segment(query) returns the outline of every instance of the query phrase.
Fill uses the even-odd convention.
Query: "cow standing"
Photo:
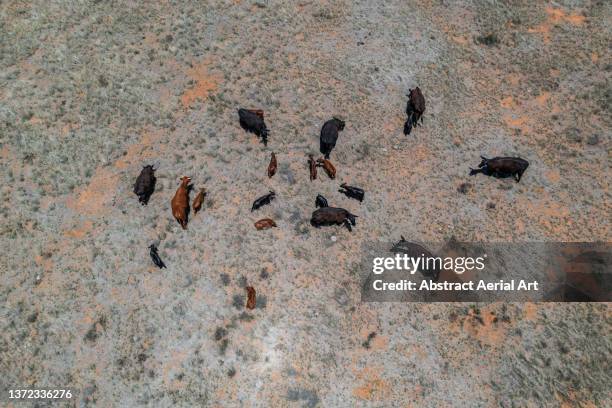
[[[139,198],[139,202],[143,205],[147,205],[150,197],[153,193],[155,189],[156,179],[154,173],[155,169],[152,165],[144,166],[136,180],[133,191]]]
[[[194,199],[192,206],[194,213],[194,215],[198,213],[200,210],[203,204],[206,193],[206,190],[202,187]]]
[[[273,177],[277,170],[278,165],[277,162],[276,156],[274,152],[272,152],[271,155],[271,159],[268,167],[267,172],[269,178]]]
[[[422,116],[425,110],[425,99],[419,87],[414,88],[409,90],[409,99],[407,103],[406,111],[407,119],[404,126],[404,134],[409,135],[413,127],[416,126],[419,120],[423,121]]]
[[[345,126],[345,122],[336,118],[334,118],[326,122],[325,122],[321,130],[320,137],[320,151],[325,157],[325,159],[329,159],[330,154],[336,144],[338,137],[338,133],[343,130]]]
[[[157,247],[153,244],[149,246],[150,252],[150,256],[157,267],[161,269],[166,267],[166,266],[159,256]]]
[[[187,229],[188,217],[190,209],[189,204],[189,193],[192,186],[189,183],[191,182],[191,178],[184,175],[181,179],[181,183],[176,192],[171,202],[172,212],[174,217],[183,229]]]
[[[263,144],[267,146],[267,141],[269,133],[266,125],[264,121],[264,115],[262,110],[250,110],[242,108],[238,110],[239,118],[239,122],[242,128],[248,132],[252,132],[262,139]]]

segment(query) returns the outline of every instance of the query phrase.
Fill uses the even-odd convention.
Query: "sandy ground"
[[[464,241],[610,241],[611,3],[604,1],[255,1],[220,2],[0,1],[0,159],[2,167],[0,214],[0,389],[23,387],[73,387],[79,394],[68,406],[280,406],[285,407],[610,406],[611,317],[609,304],[377,304],[360,302],[358,267],[364,242],[395,242],[401,234],[416,241],[444,241],[452,236]],[[332,156],[338,170],[338,179],[309,182],[305,156],[317,153],[320,126],[335,114],[348,123]],[[203,208],[184,232],[172,218],[169,204],[182,174],[210,192]],[[521,183],[466,174],[482,155],[519,155],[532,162]],[[308,223],[317,192],[360,216],[352,234],[340,227],[315,230]],[[406,138],[402,132],[407,91],[418,84],[428,103],[423,125]],[[268,148],[238,126],[237,107],[263,108],[271,134]],[[140,206],[131,186],[143,165],[157,164],[158,186],[147,207]],[[340,195],[336,189],[343,180],[367,191],[363,204]],[[271,205],[251,214],[252,201],[273,188],[279,197]],[[155,241],[168,268],[160,271],[152,265],[146,248]],[[274,217],[279,228],[257,232],[252,223],[262,217]],[[268,180],[265,171],[272,150],[279,160],[279,174]],[[258,290],[257,309],[245,310],[247,284]]]

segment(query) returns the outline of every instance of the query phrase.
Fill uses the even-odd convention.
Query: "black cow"
[[[241,108],[238,111],[240,122],[241,127],[248,132],[254,133],[255,134],[262,139],[263,144],[267,147],[267,140],[269,133],[263,118],[263,112],[260,110],[250,110]]]
[[[315,207],[320,208],[329,207],[327,199],[323,196],[319,194],[318,194],[315,200]]]
[[[470,168],[470,176],[480,173],[490,176],[501,178],[514,177],[517,183],[519,182],[523,174],[529,166],[529,162],[521,158],[515,157],[497,157],[490,159],[481,156],[482,160],[477,169]]]
[[[152,165],[144,166],[136,180],[134,187],[134,192],[139,198],[139,202],[143,205],[147,205],[149,200],[155,189],[156,179],[154,174],[155,170]]]
[[[256,210],[263,206],[271,203],[271,202],[276,196],[274,191],[270,191],[269,193],[258,198],[253,202],[251,210],[252,211]]]
[[[153,244],[149,246],[150,251],[150,255],[155,265],[159,267],[160,269],[165,268],[166,268],[166,266],[159,256],[157,248],[154,244]]]
[[[334,118],[326,122],[325,122],[321,130],[320,137],[320,152],[325,155],[325,159],[329,159],[329,156],[332,150],[335,146],[338,138],[338,132],[343,130],[345,126],[345,122],[336,118]]]
[[[344,194],[349,198],[353,198],[361,202],[362,202],[364,198],[365,192],[364,190],[358,187],[350,186],[343,182],[340,186],[341,189],[339,190],[338,191]]]

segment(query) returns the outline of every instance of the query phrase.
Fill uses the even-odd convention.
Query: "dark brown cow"
[[[342,208],[328,207],[323,207],[313,212],[310,224],[316,227],[334,225],[345,225],[349,231],[352,231],[351,225],[355,226],[356,222],[355,219],[357,216]]]
[[[268,177],[270,178],[276,173],[277,169],[277,160],[274,152],[271,153],[271,158],[267,171]]]
[[[191,183],[191,178],[184,175],[181,179],[181,183],[176,192],[171,202],[172,212],[174,217],[183,229],[187,229],[188,217],[190,208],[189,207],[189,192],[191,188],[190,181]]]
[[[312,181],[316,179],[317,177],[317,164],[312,155],[309,155],[308,161],[310,173],[310,180]]]
[[[521,158],[515,157],[497,157],[490,159],[481,156],[482,160],[477,169],[470,169],[470,175],[474,175],[480,173],[498,178],[514,177],[517,183],[520,181],[523,174],[529,166],[529,162]]]
[[[406,109],[407,119],[404,126],[404,134],[409,135],[413,127],[417,125],[420,118],[422,124],[422,116],[425,110],[425,99],[419,87],[414,88],[409,90],[409,100]]]

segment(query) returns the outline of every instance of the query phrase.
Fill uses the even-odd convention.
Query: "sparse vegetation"
[[[529,2],[436,2],[428,5],[404,2],[238,2],[229,8],[222,1],[178,8],[164,2],[69,2],[49,1],[35,3],[8,1],[0,5],[0,213],[0,243],[5,250],[0,265],[0,356],[3,385],[67,384],[79,389],[92,406],[239,406],[253,395],[270,406],[391,405],[440,406],[451,400],[469,407],[468,396],[483,405],[605,405],[609,380],[604,362],[610,361],[609,308],[606,304],[528,305],[388,305],[359,303],[360,250],[366,241],[395,241],[400,234],[435,243],[451,233],[464,240],[528,241],[606,241],[610,238],[608,185],[610,113],[609,10],[600,2],[578,6]],[[347,203],[337,191],[340,182],[362,186],[370,196],[362,203],[348,202],[361,221],[352,236],[341,230],[322,234],[308,223],[316,195],[322,193],[332,204]],[[479,154],[525,154],[533,166],[518,186],[464,178]],[[348,122],[333,153],[339,181],[309,180],[305,154],[317,152],[320,127],[334,114]],[[211,193],[184,232],[170,214],[169,203],[184,173]],[[422,128],[408,137],[401,135],[407,91],[418,84],[429,101]],[[271,138],[268,149],[237,126],[237,107],[264,108]],[[141,206],[132,191],[134,179],[145,163],[159,166],[157,187],[147,207]],[[280,223],[270,235],[255,234],[251,202],[273,188],[279,198],[259,211]],[[147,246],[157,244],[169,268],[158,271],[150,261]],[[279,173],[268,181],[264,170],[271,150],[278,153]],[[256,309],[245,312],[246,282],[258,288]],[[430,356],[404,352],[426,348]],[[473,382],[474,371],[485,383]]]

